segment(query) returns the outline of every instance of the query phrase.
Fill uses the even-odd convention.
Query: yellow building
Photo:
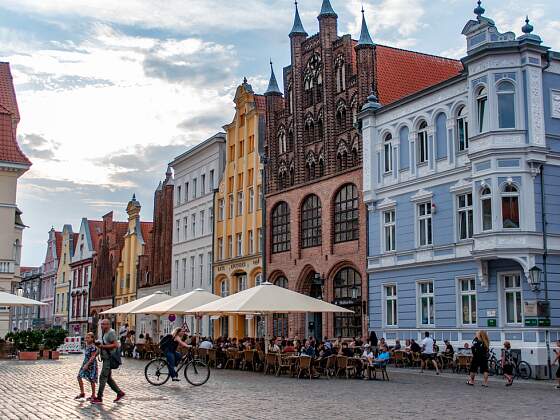
[[[128,215],[128,229],[125,235],[121,257],[117,267],[115,279],[115,307],[132,301],[136,299],[137,287],[137,277],[139,256],[144,255],[151,234],[152,222],[140,222],[140,214],[141,206],[133,194],[132,200],[128,203],[126,211]],[[118,315],[116,319],[116,324],[117,332],[122,324],[129,323],[129,330],[133,330],[135,326],[135,315]]]
[[[236,109],[235,117],[229,125],[224,126],[226,133],[226,165],[214,203],[215,220],[214,229],[214,293],[222,296],[226,296],[256,285],[262,281],[262,260],[261,247],[262,229],[260,160],[258,151],[259,135],[264,129],[265,100],[263,96],[255,94],[246,80],[237,89],[234,100]],[[214,336],[227,336],[232,337],[257,336],[257,319],[243,316],[221,317],[214,322]]]
[[[60,252],[58,269],[56,279],[55,290],[54,313],[54,325],[67,329],[70,286],[72,271],[70,267],[71,259],[74,253],[74,248],[76,236],[73,232],[71,225],[66,224],[63,228],[62,235],[62,244]]]

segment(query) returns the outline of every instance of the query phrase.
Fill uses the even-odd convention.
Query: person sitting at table
[[[393,348],[393,350],[401,350],[401,344],[399,339],[396,339],[395,344]]]
[[[280,345],[281,341],[280,337],[275,339],[271,340],[271,347],[270,351],[276,353],[280,353],[281,351]]]
[[[450,357],[452,358],[454,354],[454,349],[450,342],[448,340],[444,340],[445,348],[444,353],[446,357]]]
[[[406,339],[405,344],[405,346],[404,351],[408,353],[409,352],[411,351],[411,341],[410,339]]]
[[[150,337],[149,333],[146,333],[144,337],[145,343],[148,344],[153,344],[153,340],[151,336]]]
[[[380,347],[380,352],[377,357],[373,360],[374,366],[375,364],[379,365],[388,362],[390,358],[390,353],[387,346],[386,345],[382,347]]]
[[[302,351],[302,355],[305,355],[311,357],[315,357],[315,349],[312,342],[309,340],[307,340]]]
[[[363,342],[360,337],[358,337],[354,339],[355,347],[362,347],[364,343]]]
[[[472,352],[468,343],[464,343],[464,345],[462,348],[458,349],[458,351],[457,353],[461,355],[472,355]]]
[[[291,353],[296,352],[296,350],[293,344],[293,341],[287,341],[286,346],[283,348],[282,353]]]
[[[137,359],[141,359],[140,358],[141,355],[139,350],[144,346],[146,342],[143,334],[141,333],[136,341],[135,345],[133,349],[133,358]],[[138,347],[141,346],[140,348]]]
[[[414,339],[410,339],[410,351],[413,353],[421,353],[421,349],[422,350],[420,346]]]
[[[340,350],[340,354],[347,357],[353,357],[354,353],[353,349],[350,349],[347,342],[343,342]]]

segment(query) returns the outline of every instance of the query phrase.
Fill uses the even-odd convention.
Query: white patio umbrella
[[[297,292],[266,282],[258,286],[253,287],[204,305],[192,309],[185,313],[193,313],[213,315],[220,315],[255,314],[264,315],[267,319],[268,315],[276,313],[297,313],[326,312],[330,313],[337,312],[354,313],[351,310],[319,300]],[[268,319],[265,322],[265,351],[268,352]]]
[[[11,307],[28,307],[40,305],[40,306],[47,305],[46,303],[31,299],[15,295],[10,293],[4,292],[0,292],[0,306]]]
[[[146,296],[116,307],[104,311],[100,314],[130,314],[135,313],[134,311],[140,310],[146,307],[162,302],[171,298],[172,297],[162,292],[156,292],[156,293]]]

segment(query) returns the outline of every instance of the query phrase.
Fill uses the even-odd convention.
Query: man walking
[[[115,331],[110,327],[110,323],[108,319],[103,319],[101,322],[102,342],[96,344],[101,352],[102,366],[101,373],[99,379],[99,385],[97,397],[92,399],[90,403],[97,404],[102,403],[104,389],[107,383],[113,391],[118,395],[114,401],[117,402],[125,396],[125,393],[120,389],[112,378],[111,365],[111,353],[118,350],[119,345]]]
[[[438,355],[434,353],[434,340],[430,336],[429,332],[425,331],[425,337],[421,343],[422,347],[421,360],[421,372],[423,372],[428,362],[432,363],[436,371],[436,375],[439,375],[439,371],[435,357]]]

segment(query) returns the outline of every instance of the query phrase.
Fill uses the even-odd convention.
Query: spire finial
[[[331,5],[330,0],[323,0],[320,13],[318,17],[320,18],[329,16],[337,18],[338,17]]]
[[[525,25],[522,27],[522,31],[523,33],[528,35],[529,34],[533,31],[534,27],[529,23],[530,21],[527,14],[525,21]]]
[[[477,6],[474,10],[474,12],[477,16],[478,17],[482,16],[484,14],[485,10],[481,5],[481,0],[478,0],[477,2]]]
[[[295,14],[293,26],[290,32],[289,36],[296,35],[303,35],[307,36],[307,33],[304,28],[302,24],[298,9],[298,2],[296,1],[294,2],[295,6]]]
[[[265,93],[265,95],[281,95],[282,93],[279,88],[278,85],[275,75],[271,58],[270,59],[270,65],[271,73],[270,77],[269,84]]]
[[[133,194],[132,199],[132,201],[136,201],[136,197],[134,192]]]
[[[365,18],[365,14],[364,9],[362,4],[362,21],[360,37],[357,46],[374,46],[374,43],[369,33],[369,32]]]

